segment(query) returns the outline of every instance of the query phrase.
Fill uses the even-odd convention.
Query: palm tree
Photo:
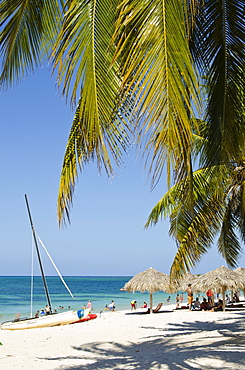
[[[58,202],[58,212],[60,221],[68,216],[78,170],[91,160],[97,160],[99,170],[104,167],[109,176],[113,173],[114,163],[120,164],[129,145],[136,141],[142,144],[142,150],[148,160],[153,176],[153,184],[161,176],[164,164],[167,163],[169,179],[172,168],[177,169],[180,163],[183,173],[191,171],[188,152],[191,145],[191,129],[197,127],[192,110],[194,103],[198,101],[197,94],[198,88],[197,77],[189,46],[190,28],[185,19],[192,17],[188,5],[177,0],[165,3],[148,1],[144,3],[136,2],[122,3],[118,0],[82,1],[74,0],[66,1],[36,0],[21,2],[3,0],[0,5],[2,70],[0,76],[1,87],[7,88],[34,69],[47,58],[51,59],[58,73],[58,80],[62,88],[62,92],[75,108],[75,113],[65,153],[60,183]]]
[[[233,163],[240,163],[244,153],[243,146],[245,133],[242,116],[244,112],[244,0],[173,0],[169,1],[149,0],[111,0],[86,1],[72,0],[32,0],[21,2],[17,0],[2,0],[0,6],[0,38],[2,67],[0,73],[1,88],[8,88],[46,60],[51,60],[63,93],[75,109],[74,117],[65,153],[58,196],[58,213],[60,222],[69,216],[69,211],[79,170],[91,160],[97,160],[99,170],[104,168],[109,176],[113,173],[114,165],[120,164],[128,147],[137,142],[141,149],[152,177],[152,187],[158,182],[166,165],[168,187],[172,185],[172,174],[177,184],[187,180],[188,201],[187,210],[193,213],[195,197],[192,172],[195,135],[199,135],[203,125],[195,117],[205,118],[205,139],[199,154],[200,162],[207,168]]]
[[[146,224],[147,227],[158,222],[161,217],[170,217],[170,233],[176,240],[178,249],[171,267],[171,277],[177,277],[194,267],[218,236],[218,250],[225,259],[229,267],[235,267],[241,250],[240,240],[245,241],[244,227],[245,223],[244,200],[244,122],[244,43],[245,35],[243,27],[242,15],[244,7],[241,2],[219,2],[206,1],[206,7],[200,8],[196,19],[197,23],[191,45],[199,70],[203,70],[203,74],[206,102],[204,120],[199,120],[199,136],[193,131],[194,145],[192,153],[192,160],[198,158],[198,162],[194,165],[200,168],[192,176],[176,183],[163,197],[153,209]],[[236,20],[234,29],[231,22],[234,16]],[[233,39],[237,33],[237,40]]]

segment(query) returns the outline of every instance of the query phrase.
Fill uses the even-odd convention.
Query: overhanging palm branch
[[[226,211],[224,215],[221,229],[219,238],[218,239],[218,251],[227,262],[228,265],[232,267],[236,267],[238,257],[240,253],[241,249],[241,245],[238,236],[236,232],[237,224],[237,220],[232,211],[230,207],[226,207]]]
[[[116,119],[109,125],[101,128],[98,135],[91,139],[89,136],[90,131],[85,129],[83,124],[81,124],[80,110],[80,105],[78,105],[77,112],[73,121],[72,127],[66,148],[60,181],[58,200],[58,222],[65,221],[63,212],[66,212],[66,217],[69,222],[69,209],[72,202],[72,198],[78,173],[78,169],[80,169],[92,159],[96,157],[98,165],[101,166],[101,161],[103,164],[105,169],[109,175],[113,175],[113,170],[110,155],[111,153],[115,161],[120,161],[122,153],[121,147],[125,152],[127,148],[126,145],[129,144],[128,133],[125,126],[120,121]],[[95,141],[90,145],[90,140]]]
[[[135,95],[135,112],[137,120],[140,144],[144,143],[143,150],[149,161],[149,167],[152,174],[152,185],[156,183],[161,175],[165,164],[167,164],[169,179],[171,167],[177,172],[180,167],[185,169],[184,175],[191,170],[189,160],[189,154],[192,143],[192,133],[193,125],[197,128],[195,120],[189,118],[194,116],[192,111],[193,103],[197,104],[197,81],[188,43],[188,29],[185,19],[188,18],[187,9],[181,1],[163,2],[158,0],[138,1],[123,1],[117,21],[117,27],[114,38],[118,46],[116,57],[122,58],[122,74],[123,78],[122,85],[129,93]],[[142,138],[146,136],[146,141]]]
[[[204,155],[202,158],[202,162],[205,166],[232,161],[236,160],[237,164],[243,156],[244,130],[244,121],[242,118],[244,108],[242,103],[244,99],[244,63],[245,43],[244,20],[244,0],[220,0],[216,1],[210,0],[206,0],[197,13],[196,22],[191,44],[192,48],[193,56],[202,76],[206,76],[204,82],[206,87],[207,105],[206,117],[205,119],[208,123],[206,132],[207,144],[204,148]]]
[[[147,152],[154,151],[152,163],[153,173],[153,182],[161,175],[165,160],[176,169],[177,165],[191,176],[191,170],[189,150],[192,138],[190,134],[193,126],[198,130],[194,120],[190,120],[190,95],[193,100],[196,95],[195,75],[188,46],[187,33],[182,9],[176,1],[176,13],[182,27],[175,27],[174,16],[170,17],[172,10],[168,3],[164,8],[159,1],[146,1],[143,7],[136,2],[128,4],[124,3],[119,18],[119,24],[127,24],[115,30],[114,20],[117,2],[108,14],[103,11],[110,6],[105,2],[78,3],[73,1],[66,15],[54,55],[55,64],[60,66],[60,75],[64,82],[64,92],[67,97],[73,75],[75,80],[72,92],[72,101],[76,101],[77,87],[81,84],[80,98],[74,123],[75,127],[70,137],[63,167],[58,200],[58,212],[60,219],[64,210],[68,210],[74,187],[74,179],[77,175],[77,163],[83,164],[95,154],[98,162],[102,156],[106,171],[110,172],[112,168],[105,145],[101,145],[104,139],[102,130],[113,133],[114,141],[110,148],[116,148],[115,142],[126,144],[125,125],[121,112],[133,113],[130,122],[132,130],[135,119],[141,137],[144,130],[150,135],[146,144]],[[75,148],[71,157],[70,147]],[[110,40],[114,32],[114,43]],[[75,139],[70,146],[70,138]],[[82,129],[82,135],[78,134]],[[81,136],[87,141],[81,140]],[[82,156],[77,155],[78,151]]]
[[[37,66],[41,64],[42,57],[47,57],[50,52],[50,46],[54,42],[61,19],[63,1],[39,0],[27,0],[23,1],[15,0],[2,0],[0,4],[0,25],[1,29],[0,40],[0,53],[2,60],[2,67],[0,75],[0,83],[2,87],[8,87],[19,81],[24,76],[29,72],[33,72]]]
[[[123,151],[126,151],[130,141],[129,136],[130,132],[127,119],[131,109],[131,101],[122,98],[120,89],[121,81],[118,63],[112,63],[116,47],[110,42],[115,28],[114,20],[117,2],[95,1],[87,2],[71,1],[62,26],[58,40],[54,50],[54,66],[58,66],[60,79],[64,85],[64,94],[68,96],[71,83],[73,83],[71,98],[72,102],[76,102],[77,94],[77,89],[80,96],[67,146],[62,169],[58,201],[58,217],[61,222],[64,210],[68,216],[79,166],[80,170],[90,159],[96,159],[100,170],[102,165],[110,176],[113,172],[112,157],[117,164],[121,161]],[[127,113],[123,108],[123,103],[127,105]]]
[[[185,210],[182,210],[176,214],[171,215],[170,220],[171,227],[170,228],[170,235],[174,237],[177,241],[178,250],[174,258],[170,271],[171,277],[178,278],[188,271],[198,263],[211,245],[218,230],[221,222],[223,210],[219,202],[213,199],[210,199],[205,202],[201,208],[193,213]]]
[[[235,267],[241,250],[241,248],[237,234],[239,230],[244,242],[245,240],[243,232],[244,228],[244,215],[242,212],[242,207],[244,194],[235,190],[241,185],[243,190],[243,177],[244,167],[240,167],[240,171],[234,171],[235,166],[220,165],[195,171],[193,175],[193,183],[192,187],[193,191],[194,207],[190,209],[183,188],[188,186],[188,181],[182,181],[170,189],[156,205],[149,216],[146,227],[156,223],[163,217],[170,217],[170,234],[176,241],[178,249],[171,267],[171,273],[172,277],[178,277],[196,265],[214,241],[214,238],[220,233],[218,241],[218,250],[225,259],[227,263],[230,267]]]
[[[83,2],[76,0],[61,1],[39,0],[2,0],[0,6],[1,37],[0,35],[2,66],[0,77],[1,86],[7,87],[34,69],[41,61],[43,56],[51,54],[51,47],[55,44],[53,51],[54,65],[58,67],[59,80],[63,85],[63,93],[75,106],[76,110],[64,160],[59,191],[58,212],[61,221],[64,212],[68,212],[79,167],[91,160],[97,159],[99,170],[103,164],[108,174],[113,172],[112,157],[118,164],[122,159],[122,155],[131,139],[130,135],[137,126],[138,141],[152,175],[152,185],[156,184],[167,164],[168,182],[170,187],[172,170],[182,195],[185,199],[186,214],[194,214],[196,201],[204,195],[197,193],[192,175],[193,145],[197,147],[193,130],[197,136],[201,133],[204,139],[201,156],[201,167],[211,168],[226,164],[243,163],[245,133],[244,126],[244,0],[167,1],[151,0],[132,1],[104,0]],[[197,91],[203,83],[203,93],[207,99],[205,115],[207,124],[203,132],[199,121],[194,118],[193,107],[198,105]],[[223,182],[216,192],[225,188],[226,179],[217,175],[214,180]],[[244,224],[236,215],[236,221],[243,233]],[[244,217],[244,200],[240,204],[240,216]],[[182,189],[181,178],[187,183]]]

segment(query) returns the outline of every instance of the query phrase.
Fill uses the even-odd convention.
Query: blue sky
[[[104,175],[99,175],[95,164],[90,163],[80,175],[76,187],[73,206],[71,210],[71,225],[59,229],[56,214],[56,204],[60,173],[66,144],[73,116],[73,112],[61,97],[55,86],[55,82],[46,68],[42,68],[24,80],[17,86],[6,92],[2,92],[0,101],[2,140],[0,148],[1,160],[1,190],[0,194],[1,206],[0,220],[1,226],[1,246],[0,275],[30,275],[32,238],[24,197],[27,192],[36,232],[42,240],[63,275],[133,275],[151,267],[168,274],[176,249],[175,243],[168,234],[168,220],[164,221],[145,231],[144,225],[151,210],[155,204],[165,192],[165,178],[151,193],[148,178],[133,153],[125,159],[125,168],[118,168],[114,179],[110,180]],[[193,273],[203,273],[225,264],[214,247],[203,259]],[[54,268],[44,255],[43,259],[46,275],[56,275]],[[240,261],[240,265],[244,266],[244,256]],[[40,274],[36,266],[35,273]]]

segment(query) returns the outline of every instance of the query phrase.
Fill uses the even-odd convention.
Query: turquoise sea
[[[67,310],[69,305],[71,309],[78,310],[91,299],[92,303],[93,313],[98,313],[104,309],[106,304],[109,304],[114,299],[117,310],[123,310],[130,309],[130,303],[134,298],[138,303],[138,307],[142,305],[145,300],[149,305],[149,294],[137,292],[135,293],[129,293],[125,291],[120,291],[124,284],[132,278],[131,276],[88,276],[70,276],[64,277],[65,281],[75,298],[75,300],[72,298],[58,276],[48,276],[46,279],[51,300],[52,310],[56,309],[58,312],[62,312],[60,306]],[[29,317],[31,304],[31,278],[24,276],[0,276],[0,322],[2,322],[13,319],[16,313],[21,313],[21,317]],[[46,306],[46,299],[41,276],[34,277],[33,304],[32,314]],[[162,302],[166,305],[175,303],[176,294],[172,295],[164,292],[156,292],[153,296],[153,304],[157,306],[157,303]],[[171,297],[170,302],[166,302],[169,296]],[[187,294],[183,292],[185,300]]]

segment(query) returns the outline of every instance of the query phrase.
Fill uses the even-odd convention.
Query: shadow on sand
[[[135,311],[131,312],[125,313],[125,315],[143,315],[150,314],[150,312],[148,311]],[[175,312],[172,310],[162,310],[152,313],[152,314],[156,315],[154,314],[168,313]]]
[[[97,342],[91,343],[81,346],[73,347],[77,352],[77,356],[49,358],[47,360],[61,360],[73,359],[88,360],[87,365],[71,366],[64,365],[59,369],[68,370],[73,370],[84,369],[89,370],[122,369],[131,369],[150,370],[148,369],[191,370],[201,369],[210,370],[245,369],[245,326],[244,322],[245,315],[237,312],[235,321],[231,323],[229,317],[225,320],[213,322],[204,322],[196,321],[193,323],[186,322],[169,324],[167,328],[160,329],[160,334],[158,328],[142,326],[145,331],[144,342],[133,343],[129,341],[126,346],[116,342]],[[204,336],[197,341],[193,341],[192,334],[204,332]],[[156,329],[156,335],[152,335],[153,329]],[[207,345],[206,336],[211,344]],[[151,328],[151,335],[148,334]]]

